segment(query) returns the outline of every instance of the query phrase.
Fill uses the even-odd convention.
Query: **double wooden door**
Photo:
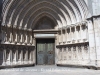
[[[53,65],[55,62],[55,57],[54,59],[55,51],[55,46],[54,39],[38,39],[36,40],[37,44],[37,65]]]

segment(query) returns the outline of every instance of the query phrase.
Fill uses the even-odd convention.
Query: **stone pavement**
[[[33,65],[32,67],[28,67],[18,68],[4,69],[1,69],[0,71],[0,75],[100,75],[100,70],[96,70],[81,68],[74,68],[64,67],[50,66],[36,66],[34,67]]]

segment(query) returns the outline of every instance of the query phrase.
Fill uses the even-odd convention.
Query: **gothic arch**
[[[63,27],[63,26],[71,25],[71,24],[74,24],[78,22],[84,21],[87,18],[87,15],[88,15],[88,9],[86,4],[84,0],[80,1],[80,0],[70,0],[69,2],[68,0],[49,0],[48,2],[47,0],[42,0],[42,1],[39,1],[39,0],[36,1],[35,0],[30,0],[29,2],[28,0],[15,0],[13,1],[13,0],[7,0],[4,2],[4,7],[3,7],[3,15],[4,17],[3,17],[3,22],[2,22],[2,25],[13,26],[13,27],[18,27],[19,26],[20,29],[22,27],[22,30],[24,27],[26,28],[27,26],[24,25],[28,25],[29,28],[30,28],[29,26],[31,26],[32,22],[31,23],[30,25],[28,25],[29,23],[28,22],[30,22],[28,19],[32,18],[31,19],[34,19],[34,17],[31,18],[31,16],[29,14],[32,14],[32,12],[35,13],[37,10],[39,10],[41,6],[44,6],[42,7],[43,9],[47,10],[49,8],[50,10],[53,10],[53,11],[49,12],[50,14],[54,15],[53,18],[55,15],[54,14],[55,12],[54,11],[58,11],[55,13],[58,14],[57,16],[60,18],[61,21],[61,26],[59,25],[58,26]],[[40,13],[42,12],[42,8]],[[27,9],[27,11],[25,11]],[[37,14],[38,15],[39,13]],[[54,7],[52,8],[52,7]],[[40,6],[40,7],[39,7]],[[43,11],[44,12],[44,11]],[[46,11],[45,11],[46,12]],[[28,20],[28,21],[27,20]],[[34,21],[33,21],[34,22]],[[28,28],[27,29],[28,29]]]

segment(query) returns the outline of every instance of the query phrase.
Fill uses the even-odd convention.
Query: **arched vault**
[[[46,16],[53,20],[56,25],[55,24],[55,28],[59,27],[58,28],[69,25],[74,24],[78,22],[84,21],[87,17],[86,15],[88,15],[87,6],[84,0],[40,0],[42,1],[38,0],[5,0],[4,2],[3,9],[2,13],[3,17],[2,25],[12,26],[15,27],[25,29],[23,28],[28,29],[34,29],[34,27],[36,23],[41,18],[45,16]]]

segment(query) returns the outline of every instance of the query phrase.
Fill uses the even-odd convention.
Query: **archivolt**
[[[53,20],[59,28],[60,27],[70,25],[85,20],[88,14],[88,9],[86,4],[84,0],[40,0],[42,1],[38,0],[5,0],[4,4],[3,5],[3,13],[2,11],[3,16],[3,20],[2,25],[14,26],[15,27],[22,28],[33,29],[33,28],[38,20],[42,17],[44,16],[48,16],[49,18],[53,19]]]

